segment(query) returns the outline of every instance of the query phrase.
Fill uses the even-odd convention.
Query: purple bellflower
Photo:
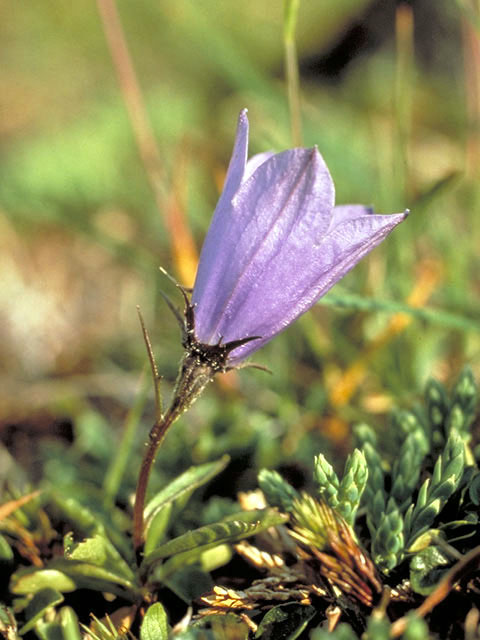
[[[361,205],[334,206],[334,185],[328,169],[317,148],[296,148],[276,154],[269,152],[256,155],[247,162],[249,124],[245,109],[239,115],[235,144],[224,187],[203,246],[191,301],[186,308],[186,349],[206,358],[216,371],[224,370],[238,365],[315,304],[324,294],[377,245],[405,218],[408,212],[388,215],[374,215],[371,209]]]
[[[266,153],[257,155],[247,162],[248,121],[245,109],[240,113],[235,144],[224,187],[203,247],[191,301],[185,289],[181,288],[185,299],[185,315],[183,319],[168,300],[182,327],[185,350],[170,406],[164,414],[157,402],[158,417],[150,433],[138,480],[134,512],[134,543],[137,551],[142,547],[144,533],[144,504],[149,475],[157,451],[168,429],[184,411],[188,409],[216,374],[241,365],[244,360],[310,308],[364,256],[377,245],[405,218],[406,214],[374,215],[371,210],[361,205],[334,206],[334,187],[329,171],[316,147],[311,149],[297,148],[276,154]],[[159,398],[156,367],[150,355]]]

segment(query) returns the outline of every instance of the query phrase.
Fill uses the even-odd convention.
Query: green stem
[[[286,77],[290,115],[292,141],[295,146],[302,146],[301,114],[300,93],[300,86],[296,45],[295,38],[295,31],[300,0],[285,0],[284,17],[284,37]]]

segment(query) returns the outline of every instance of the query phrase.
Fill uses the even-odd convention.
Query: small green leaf
[[[40,640],[65,640],[61,626],[58,622],[47,622],[41,619],[37,623],[35,627],[35,631],[37,635]]]
[[[55,506],[61,513],[64,518],[73,525],[76,530],[81,534],[89,537],[99,533],[100,534],[104,533],[105,528],[99,520],[98,516],[86,507],[72,497],[66,497],[59,493],[53,491],[51,495],[51,499]]]
[[[4,536],[0,535],[0,563],[8,563],[12,561],[14,557],[13,551],[11,547]]]
[[[169,633],[166,613],[162,604],[158,602],[148,608],[142,623],[140,630],[140,640],[168,640]]]
[[[334,632],[331,632],[326,629],[318,628],[313,631],[310,636],[310,640],[359,640],[357,635],[349,624],[345,623],[341,623],[335,628]]]
[[[478,471],[471,481],[468,488],[470,499],[476,507],[480,505],[480,474]]]
[[[63,607],[59,613],[59,619],[61,627],[63,632],[64,640],[82,640],[81,632],[80,632],[78,620],[77,615],[71,607]]]
[[[173,502],[185,494],[190,494],[196,489],[205,484],[225,469],[230,460],[230,456],[226,455],[216,461],[197,466],[193,466],[172,481],[161,491],[154,496],[145,507],[145,519],[149,520],[159,508],[162,508],[165,504]]]
[[[420,618],[414,613],[406,615],[409,617],[405,630],[402,636],[402,640],[425,640],[430,637],[429,634],[428,626],[424,619]]]
[[[37,592],[27,606],[25,610],[25,618],[27,621],[19,631],[19,635],[23,635],[32,629],[37,621],[42,618],[46,611],[60,603],[64,600],[64,597],[58,590],[48,587]]]
[[[311,606],[307,606],[296,603],[289,603],[274,607],[267,612],[261,621],[255,634],[255,638],[260,638],[263,640],[294,640],[300,636],[316,613],[316,609]]]
[[[340,482],[331,464],[326,460],[325,455],[321,454],[316,456],[314,462],[314,477],[318,486],[318,491],[321,495],[334,510],[337,506],[339,501],[338,492],[340,486]]]
[[[338,504],[337,508],[348,524],[353,525],[356,513],[368,479],[368,468],[365,456],[359,449],[355,449],[347,459],[343,476],[337,493]]]
[[[226,454],[221,459],[198,466],[193,466],[172,481],[147,504],[145,511],[146,528],[144,553],[147,555],[161,543],[168,527],[174,506],[181,509],[187,502],[194,490],[205,484],[224,470],[230,459]]]
[[[428,595],[433,591],[441,578],[445,573],[451,564],[451,560],[438,546],[431,546],[416,554],[412,559],[410,563],[410,578],[412,589],[416,592],[422,595]]]
[[[435,379],[431,378],[427,382],[425,389],[425,398],[428,416],[432,429],[439,430],[444,424],[448,415],[448,405],[449,403],[447,393],[444,386]]]
[[[128,580],[104,568],[84,562],[58,558],[51,561],[46,568],[31,567],[17,571],[12,577],[10,587],[12,592],[20,595],[34,593],[46,587],[52,587],[63,593],[72,592],[79,588],[87,588],[110,593],[135,601],[139,595],[139,588]]]
[[[183,568],[177,571],[169,578],[165,581],[165,585],[187,604],[190,604],[202,595],[212,590],[214,586],[213,581],[209,574],[194,565]]]
[[[221,639],[248,640],[249,636],[249,630],[247,625],[238,615],[231,613],[227,613],[224,615],[216,615],[214,614],[205,616],[191,624],[186,631],[182,632],[178,635],[178,640],[219,640]],[[177,640],[177,634],[174,638]]]
[[[159,507],[151,518],[147,526],[144,553],[148,554],[156,548],[164,539],[168,529],[170,522],[173,509],[173,502],[168,502],[161,507]]]
[[[278,472],[266,469],[263,469],[259,472],[258,479],[259,486],[263,492],[267,501],[270,506],[278,508],[288,513],[291,512],[293,503],[299,496],[296,490],[286,481],[282,477]]]
[[[95,535],[94,537],[88,538],[81,542],[74,545],[69,545],[65,553],[65,557],[70,560],[78,561],[88,563],[105,569],[112,574],[131,583],[135,582],[135,575],[126,562],[118,552],[110,541],[102,535]]]
[[[19,595],[25,595],[38,592],[44,589],[49,588],[56,589],[62,593],[71,592],[77,588],[74,580],[57,569],[51,568],[42,569],[32,568],[28,568],[19,570],[12,575],[10,586],[12,593]]]

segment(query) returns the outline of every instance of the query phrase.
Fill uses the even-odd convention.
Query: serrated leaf
[[[52,492],[51,501],[60,512],[62,517],[66,522],[71,524],[76,533],[87,538],[92,537],[98,534],[112,541],[116,548],[122,551],[123,555],[128,559],[132,554],[132,546],[128,538],[109,522],[107,527],[101,516],[72,497],[66,497],[56,492]]]
[[[307,606],[296,603],[290,603],[275,606],[267,612],[260,623],[254,637],[264,640],[294,640],[300,636],[316,613],[316,609],[308,604]]]
[[[83,562],[103,568],[113,575],[117,576],[121,579],[127,580],[129,584],[133,584],[135,580],[135,575],[131,569],[109,540],[102,535],[97,534],[93,538],[89,538],[66,549],[65,557],[70,560]]]
[[[157,602],[148,608],[142,623],[140,630],[140,640],[168,640],[169,635],[167,617],[164,607],[161,603]]]
[[[25,610],[25,618],[27,621],[19,631],[19,635],[23,635],[32,629],[37,621],[44,615],[47,610],[64,601],[64,597],[58,590],[48,587],[37,592],[27,606]]]

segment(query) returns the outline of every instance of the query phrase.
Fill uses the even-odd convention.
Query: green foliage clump
[[[405,640],[430,637],[426,621],[413,615],[391,622],[382,603],[388,585],[391,602],[416,602],[432,593],[457,561],[473,551],[479,536],[480,473],[471,445],[471,429],[477,405],[477,388],[471,371],[465,368],[450,393],[437,380],[427,382],[423,408],[395,411],[390,422],[394,454],[384,453],[373,429],[364,423],[355,428],[357,446],[348,457],[340,476],[322,453],[314,458],[312,494],[295,490],[277,471],[262,469],[257,480],[268,505],[266,509],[257,495],[244,512],[221,501],[212,512],[222,517],[208,524],[201,520],[178,527],[194,494],[227,468],[228,456],[189,468],[153,495],[145,507],[145,543],[140,556],[135,556],[129,534],[130,522],[116,500],[125,493],[120,484],[126,468],[122,444],[110,464],[117,478],[108,473],[103,494],[79,484],[78,495],[48,481],[37,491],[24,496],[11,492],[0,521],[0,564],[10,568],[9,602],[0,608],[0,637],[10,640],[37,638],[41,640],[110,640],[114,638],[153,640],[174,637],[184,640],[224,637],[250,638],[255,627],[255,638],[297,637],[311,629],[313,639],[389,638],[396,623],[395,634]],[[110,618],[92,618],[88,631],[72,603],[78,592],[122,603],[128,623],[124,629]],[[232,546],[264,576],[241,589],[214,585],[211,572],[232,560]],[[169,625],[169,611],[158,595],[168,590],[187,605],[200,604],[196,617],[173,632]],[[334,604],[341,622],[328,635],[321,624],[322,617]],[[245,541],[256,536],[259,548]],[[124,437],[131,442],[131,423]],[[20,554],[30,562],[17,563]],[[136,407],[134,423],[141,414]]]

